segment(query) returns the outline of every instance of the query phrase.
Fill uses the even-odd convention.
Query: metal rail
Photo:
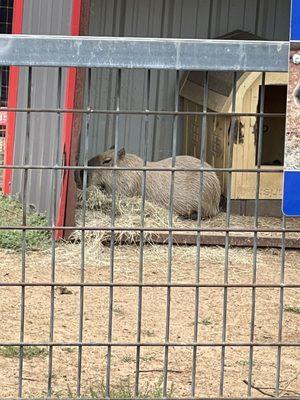
[[[288,71],[288,56],[289,46],[288,42],[219,40],[142,38],[98,37],[75,37],[24,35],[1,35],[0,42],[0,65],[36,66],[85,67],[130,68],[193,70],[228,71]]]

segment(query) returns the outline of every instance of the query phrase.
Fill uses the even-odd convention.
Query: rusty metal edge
[[[202,246],[225,246],[225,236],[221,235],[200,235],[200,242]],[[230,246],[237,247],[253,247],[254,242],[253,237],[245,236],[229,236],[229,242]],[[197,236],[192,234],[173,234],[173,243],[176,245],[187,245],[191,246],[196,245],[197,240]],[[265,248],[268,247],[273,247],[282,248],[282,238],[276,237],[259,237],[257,240],[257,246]],[[167,244],[168,240],[168,233],[159,233],[151,236],[151,243],[156,244]],[[294,238],[285,238],[285,248],[290,249],[300,249],[300,239]]]
[[[173,234],[173,244],[179,246],[195,246],[197,242],[197,236],[193,234],[183,234]],[[225,236],[221,235],[200,235],[200,242],[201,246],[225,246]],[[262,248],[282,248],[282,238],[276,237],[261,237],[257,239],[257,247]],[[248,236],[229,236],[229,245],[232,247],[253,247],[253,238]],[[168,245],[168,233],[151,234],[151,238],[145,240],[145,244]],[[300,239],[296,238],[285,238],[285,249],[300,249]],[[139,239],[135,237],[134,241],[130,242],[125,239],[120,241],[116,241],[115,245],[127,245],[131,244],[134,245],[139,244]],[[104,245],[110,245],[110,241],[109,239],[103,242]]]

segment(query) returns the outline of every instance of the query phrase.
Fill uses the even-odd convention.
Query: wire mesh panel
[[[77,59],[78,66],[86,66],[84,107],[72,111],[63,107],[62,81],[68,64],[73,65],[81,50],[60,61],[62,47],[52,52],[51,63],[55,71],[52,76],[56,99],[55,107],[33,107],[34,91],[43,90],[32,83],[35,71],[48,64],[37,54],[28,62],[23,57],[9,63],[23,65],[26,85],[22,108],[10,110],[24,115],[22,130],[22,162],[4,166],[17,173],[22,186],[17,197],[1,197],[0,258],[0,296],[1,324],[0,336],[1,398],[160,398],[181,399],[299,398],[299,272],[299,221],[266,212],[280,201],[277,188],[282,172],[278,148],[285,133],[281,122],[285,115],[274,100],[266,101],[271,86],[285,85],[285,68],[267,67],[256,61],[256,67],[227,66],[226,79],[218,69],[219,55],[203,65],[195,50],[189,52],[183,41],[176,57],[161,64],[167,44],[155,48],[156,65],[140,65],[141,60],[127,60],[125,55],[111,65],[116,83],[111,110],[95,109],[91,99],[93,76],[106,58],[97,58],[91,66]],[[172,110],[151,109],[149,100],[155,70],[166,67],[174,84]],[[149,153],[151,130],[157,117],[171,121],[172,130],[169,145],[171,157],[153,162]],[[95,119],[113,119],[114,134],[111,148],[91,159],[90,127]],[[74,158],[83,161],[69,165],[60,140],[69,113],[78,116],[81,126],[81,144]],[[48,172],[43,188],[51,197],[48,218],[36,212],[35,205],[28,201],[28,193],[32,191],[30,175],[35,170]],[[135,68],[141,68],[146,95],[139,109],[132,110],[122,84],[123,74],[130,74]],[[132,154],[130,149],[123,148],[123,126],[136,115],[143,118],[142,154]],[[33,115],[51,115],[52,129],[46,134],[51,142],[31,142],[36,127]],[[182,90],[186,76],[181,71],[203,71],[196,87],[197,98]],[[70,170],[68,183],[74,202],[62,202],[63,173]],[[73,215],[74,225],[57,224],[61,210]],[[42,151],[48,163],[33,164],[32,153]],[[95,39],[95,51],[103,46],[112,51],[114,44]],[[227,96],[213,89],[219,81],[226,82]],[[184,137],[193,144],[178,151],[178,139]],[[53,38],[39,38],[40,46],[53,47]],[[268,150],[265,136],[271,134],[276,145]],[[66,240],[57,241],[56,233],[61,230],[68,234]],[[139,46],[146,53],[153,44],[153,39]],[[65,50],[76,45],[76,37],[66,44]],[[130,39],[122,39],[123,44],[130,46]],[[234,50],[235,43],[225,45]],[[180,66],[182,54],[186,64]],[[77,189],[71,192],[75,180]],[[85,52],[85,41],[80,48]],[[14,55],[8,52],[6,60]]]

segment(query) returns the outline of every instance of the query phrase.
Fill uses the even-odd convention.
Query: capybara
[[[300,80],[299,80],[293,92],[293,96],[294,102],[299,109],[300,105]]]
[[[293,91],[293,97],[295,105],[298,107],[300,106],[300,81],[299,79]],[[295,53],[296,54],[292,54],[294,55],[290,57],[290,62],[291,60],[294,64],[299,65],[300,63],[300,55],[299,53]]]
[[[201,174],[197,171],[175,171],[174,176],[173,205],[174,212],[180,216],[186,218],[197,219]],[[171,171],[146,171],[146,186],[145,197],[147,201],[169,208],[169,204],[171,183]],[[203,176],[201,206],[201,218],[213,217],[218,213],[221,193],[220,183],[215,171],[204,171]],[[128,171],[116,171],[116,194],[129,197],[136,196],[141,196],[142,191],[143,171]],[[99,187],[108,194],[112,194],[113,176],[113,170],[88,170],[87,186],[95,186]],[[133,154],[127,154],[123,148],[117,152],[117,167],[143,167],[143,160],[139,157]],[[89,166],[105,166],[110,167],[114,165],[114,150],[111,148],[103,153],[90,159],[88,163]],[[189,169],[196,169],[201,167],[201,160],[190,156],[176,156],[176,160],[175,167]],[[155,162],[147,162],[147,168],[170,168],[172,165],[172,157]],[[77,187],[82,189],[82,170],[76,176]],[[205,162],[203,167],[212,168],[209,164]]]

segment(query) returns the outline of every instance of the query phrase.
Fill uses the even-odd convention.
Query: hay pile
[[[98,188],[93,186],[88,188],[86,198],[85,227],[97,227],[108,228],[112,226],[112,197],[105,194]],[[115,227],[137,228],[142,226],[141,214],[142,204],[140,197],[120,197],[116,196],[115,207]],[[154,241],[161,228],[169,228],[169,213],[167,209],[158,206],[145,200],[144,217],[144,227],[149,228],[157,228],[157,231],[144,232],[144,240],[150,243]],[[115,231],[114,238],[115,243],[131,244],[140,242],[141,236],[140,231],[130,231],[125,229],[120,231]],[[246,228],[253,229],[255,226],[255,220],[253,216],[244,216],[230,215],[230,228]],[[87,241],[96,241],[102,243],[109,243],[111,239],[111,230],[102,230],[104,231],[88,230],[84,233]],[[201,227],[216,228],[224,228],[227,226],[226,217],[226,213],[220,212],[216,217],[201,221]],[[258,222],[258,227],[263,229],[276,228],[281,228],[282,222],[281,218],[269,217],[259,217]],[[197,227],[197,221],[191,220],[185,220],[174,214],[173,217],[173,228],[192,229]],[[83,192],[78,190],[76,214],[76,222],[77,226],[83,226],[82,200]],[[296,219],[290,218],[287,221],[287,228],[295,228],[300,229],[300,221]],[[281,233],[263,232],[257,236],[276,236],[280,237]],[[80,240],[82,232],[78,231],[73,234],[73,238]],[[224,235],[224,232],[209,232],[209,234]],[[245,232],[235,232],[234,235],[245,235]],[[294,233],[292,237],[299,237],[299,233]],[[247,236],[253,236],[253,233],[249,232]]]
[[[86,201],[85,226],[90,227],[100,227],[107,228],[112,226],[112,197],[107,195],[94,185],[87,189]],[[122,197],[116,196],[115,203],[115,227],[123,227],[134,228],[143,226],[141,217],[142,205],[141,198],[137,197]],[[165,228],[169,226],[169,216],[167,210],[145,200],[144,213],[144,226],[150,228]],[[115,232],[114,237],[116,243],[131,244],[140,242],[141,236],[140,231],[133,231],[124,230]],[[111,230],[105,230],[103,231],[89,230],[84,234],[88,242],[91,239],[106,243],[110,241],[111,237]],[[77,226],[83,226],[83,217],[82,208],[83,194],[81,190],[78,190],[76,214],[76,222]],[[152,232],[144,232],[144,240],[150,242],[156,234]],[[72,236],[79,239],[81,235],[80,231],[76,231]],[[174,223],[180,219],[174,215],[173,219]]]

